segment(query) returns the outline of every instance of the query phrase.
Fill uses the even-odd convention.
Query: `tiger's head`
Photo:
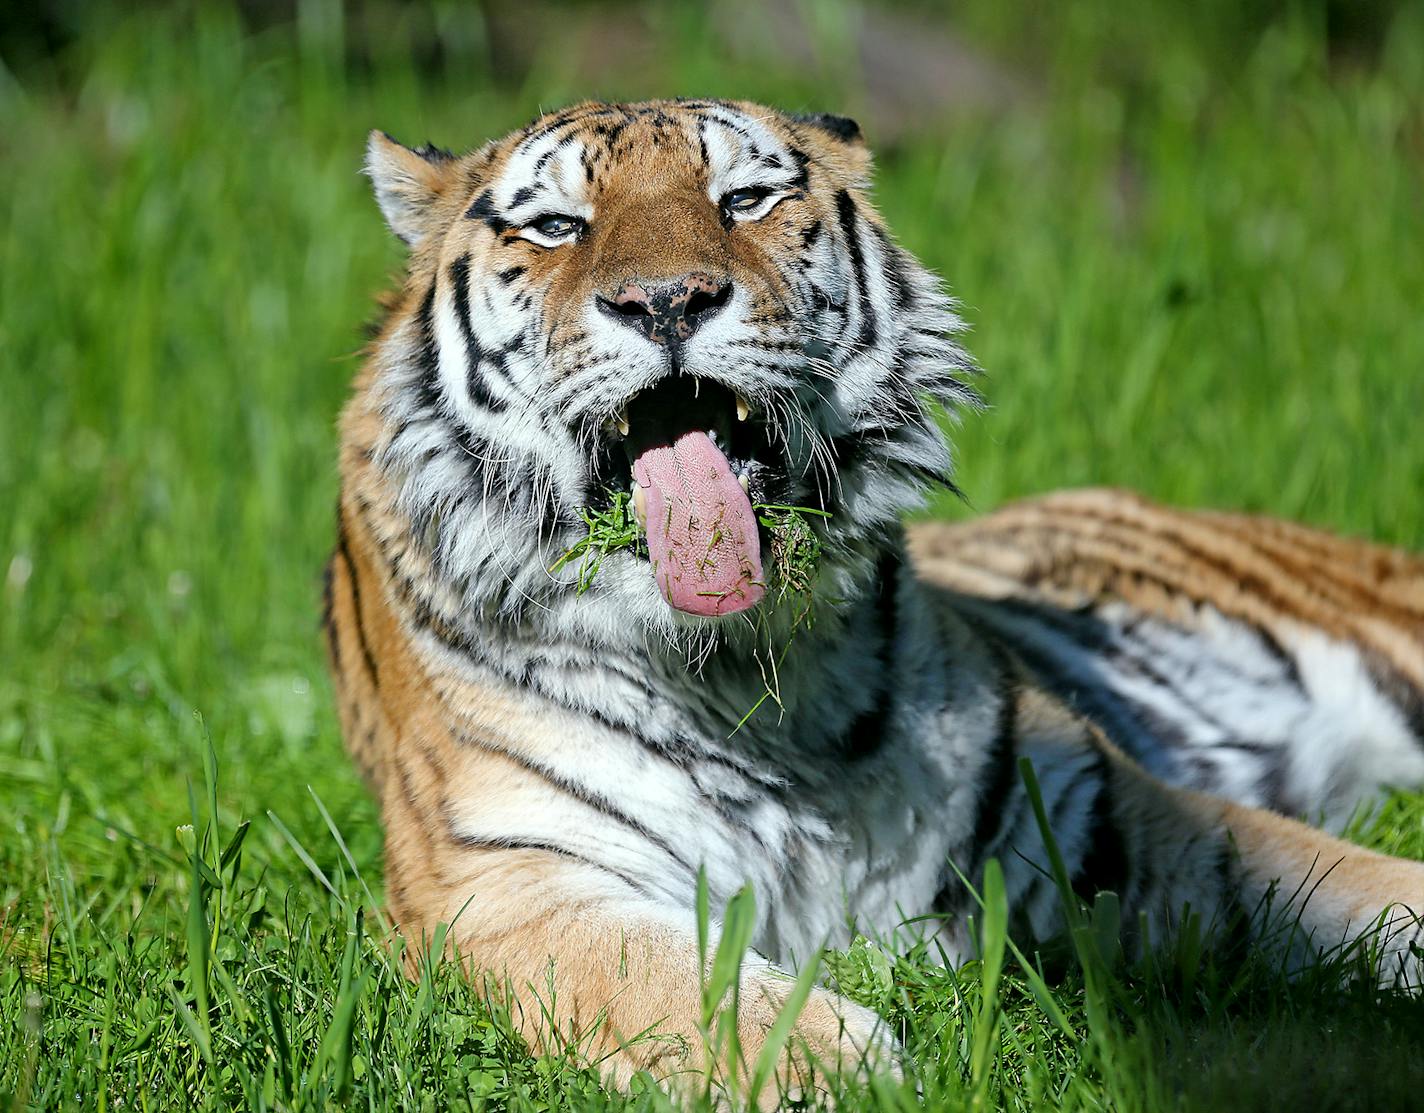
[[[670,633],[725,623],[780,592],[763,507],[808,507],[823,552],[812,591],[832,605],[856,596],[904,511],[920,503],[926,485],[948,477],[950,453],[934,411],[973,402],[971,361],[952,339],[962,328],[937,280],[891,239],[866,197],[871,159],[854,122],[835,116],[794,116],[746,103],[681,99],[624,105],[586,103],[554,113],[462,157],[428,146],[410,150],[381,133],[371,135],[366,167],[385,218],[412,253],[404,298],[377,338],[363,393],[380,429],[365,450],[409,529],[404,546],[420,555],[449,611],[512,621],[534,610],[564,614],[595,639],[643,626]],[[584,515],[628,493],[645,531],[646,546],[608,553],[592,580],[558,557],[588,533]]]

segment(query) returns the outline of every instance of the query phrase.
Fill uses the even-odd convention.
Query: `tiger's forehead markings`
[[[733,133],[736,147],[751,159],[774,159],[784,143],[761,120],[728,103],[690,100],[628,105],[599,105],[579,106],[532,123],[521,136],[512,153],[511,163],[534,157],[532,172],[538,174],[563,146],[593,139],[609,152],[617,154],[618,143],[628,129],[637,125],[649,129],[652,143],[666,142],[669,131],[704,140],[708,125]]]
[[[718,193],[752,185],[769,185],[792,190],[803,190],[808,182],[809,155],[785,141],[758,118],[742,113],[730,118],[722,112],[711,112],[706,115],[698,130],[704,159],[710,170],[709,194],[715,198]],[[786,175],[785,179],[767,178],[768,170]]]
[[[783,138],[765,124],[761,118],[728,107],[711,109],[704,116],[704,127],[711,124],[735,138],[726,139],[727,145],[735,151],[735,157],[754,163],[760,162],[769,165],[779,165],[783,152],[787,152],[787,145]]]
[[[546,212],[561,212],[593,220],[596,191],[609,183],[620,162],[637,160],[637,173],[630,181],[651,186],[654,178],[679,179],[691,174],[715,204],[727,192],[744,188],[770,188],[802,196],[808,186],[810,157],[795,144],[795,131],[770,124],[773,119],[728,102],[690,101],[623,105],[581,105],[533,122],[508,145],[493,177],[465,213],[501,234]],[[648,160],[648,152],[673,148],[671,156]]]
[[[649,146],[659,148],[680,139],[690,147],[694,120],[687,115],[655,107],[634,106],[575,111],[555,119],[522,138],[508,157],[501,178],[508,186],[509,204],[516,206],[534,198],[543,190],[551,187],[567,200],[576,200],[583,189],[592,184],[600,168]]]
[[[516,146],[509,156],[493,187],[494,198],[508,211],[530,207],[525,217],[534,215],[535,210],[549,206],[586,218],[591,215],[584,192],[589,180],[584,162],[585,148],[576,132],[554,133],[527,139]]]

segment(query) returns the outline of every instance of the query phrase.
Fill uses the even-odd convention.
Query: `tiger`
[[[793,966],[859,935],[889,940],[912,924],[953,964],[975,956],[975,894],[996,861],[1016,933],[1033,942],[1062,938],[1070,912],[1053,860],[1081,900],[1115,892],[1125,933],[1155,945],[1181,931],[1187,907],[1222,949],[1246,941],[1296,967],[1373,932],[1374,978],[1411,987],[1419,982],[1424,865],[1361,849],[1336,836],[1384,788],[1424,784],[1424,559],[1264,517],[1169,509],[1122,490],[1060,491],[961,522],[904,522],[954,473],[948,429],[984,404],[956,301],[891,234],[871,201],[871,152],[853,120],[718,99],[565,107],[464,155],[371,132],[365,165],[379,207],[409,260],[340,418],[338,534],[325,579],[325,640],[344,740],[382,809],[386,903],[410,949],[439,946],[513,995],[521,1033],[534,1049],[579,1047],[620,1085],[639,1072],[673,1082],[698,1068],[707,943],[697,935],[700,891],[715,947],[727,901],[749,885],[757,911],[730,1018],[744,1056],[755,1062],[791,996]],[[785,1081],[809,1064],[896,1070],[897,1043],[877,1013],[816,982],[778,1061]],[[801,508],[817,560],[793,592],[765,508]],[[630,506],[642,541],[572,562],[596,513]]]

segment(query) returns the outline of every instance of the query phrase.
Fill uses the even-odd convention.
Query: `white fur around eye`
[[[729,210],[732,219],[739,222],[748,222],[761,220],[787,195],[774,192],[761,199],[757,205],[748,210]]]
[[[519,229],[519,235],[523,238],[542,247],[554,247],[573,242],[578,238],[579,229],[576,225],[570,232],[557,236],[549,236],[531,225]]]
[[[537,243],[543,248],[555,248],[562,243],[573,243],[579,236],[574,232],[569,232],[561,236],[546,236],[536,228],[520,228],[520,237],[531,243]]]

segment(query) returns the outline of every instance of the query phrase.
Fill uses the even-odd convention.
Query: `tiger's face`
[[[606,616],[591,627],[633,619],[666,629],[724,618],[754,608],[778,589],[762,507],[811,508],[824,552],[817,589],[829,599],[847,597],[891,525],[949,465],[948,450],[930,407],[972,398],[960,377],[973,366],[951,338],[960,327],[936,281],[891,240],[865,198],[870,161],[855,124],[837,117],[792,117],[753,105],[679,100],[631,105],[585,104],[552,114],[461,159],[428,147],[412,151],[374,132],[367,165],[388,222],[413,249],[407,301],[377,341],[374,390],[385,431],[373,453],[437,571],[474,611],[510,615],[534,605],[572,605]],[[602,507],[627,492],[645,533],[646,550],[609,553],[586,592],[579,591],[577,566],[549,569],[588,529],[580,513]]]

